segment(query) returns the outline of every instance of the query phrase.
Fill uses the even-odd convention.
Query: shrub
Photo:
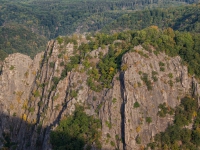
[[[96,107],[98,108],[94,111],[97,113],[98,113],[103,105],[103,103],[101,103]]]
[[[158,79],[156,75],[157,75],[159,74],[155,71],[152,71],[152,78],[154,82],[158,81]]]
[[[134,108],[136,108],[140,107],[140,104],[136,101],[134,104]]]
[[[142,84],[139,82],[137,82],[139,88],[140,87],[141,87]]]
[[[180,82],[180,78],[178,77],[176,77],[176,82]]]
[[[163,71],[164,73],[165,69],[164,67],[160,67],[160,71]]]
[[[144,73],[141,71],[138,72],[140,76],[141,75]]]
[[[31,107],[27,110],[31,113],[33,113],[35,110],[35,108]]]
[[[50,62],[50,64],[49,64],[51,68],[54,68],[55,64],[54,62]]]
[[[144,58],[149,58],[149,56],[142,51],[138,51],[138,55],[139,53],[140,55],[146,57]]]
[[[57,100],[59,97],[59,93],[58,93],[53,97],[53,101]]]
[[[42,128],[42,124],[40,123],[37,128],[37,134],[39,134],[41,132]]]
[[[159,66],[162,67],[166,65],[162,62],[159,62]]]
[[[112,103],[116,103],[117,99],[115,98],[113,98]]]
[[[58,58],[61,58],[63,55],[61,52],[58,56]]]
[[[97,97],[95,96],[93,96],[93,101],[96,101],[97,99]]]
[[[126,71],[128,68],[127,64],[123,64],[121,67],[122,72],[123,71]]]
[[[64,40],[62,37],[57,37],[57,40],[59,44],[62,44]]]
[[[141,139],[139,135],[137,135],[135,140],[136,140],[137,145],[138,144],[141,144]]]
[[[27,116],[28,115],[24,114],[23,113],[22,118],[25,122],[27,120]]]
[[[115,139],[118,140],[120,140],[120,138],[118,134],[116,136],[115,134]]]
[[[173,78],[173,74],[171,72],[170,74],[169,72],[168,77],[172,79]]]
[[[41,102],[38,102],[38,106],[40,107],[44,104],[43,101],[39,101]]]
[[[27,79],[28,78],[29,72],[27,70],[24,75]]]
[[[37,90],[33,92],[34,97],[40,97],[40,92]]]
[[[60,104],[58,104],[55,106],[55,110],[59,110],[60,106]]]
[[[13,114],[13,118],[14,117],[17,115],[15,111]]]
[[[156,76],[152,76],[152,78],[154,82],[158,81],[158,78]]]
[[[152,121],[152,118],[150,117],[146,117],[146,121],[149,125]]]
[[[64,66],[64,62],[62,61],[60,64],[60,66]]]
[[[165,117],[167,114],[172,115],[173,115],[174,111],[171,107],[168,106],[167,108],[166,103],[162,103],[164,104],[159,104],[158,108],[160,109],[157,114],[159,117]]]
[[[106,124],[109,129],[113,128],[112,127],[112,126],[111,122],[107,121],[106,120]]]
[[[143,80],[144,81],[146,85],[148,90],[152,90],[152,84],[150,80],[148,79],[148,75],[145,73],[143,73],[143,77],[142,75],[141,80]]]
[[[152,76],[157,75],[159,74],[155,71],[152,71]]]
[[[115,143],[112,141],[110,142],[111,146],[115,147]]]
[[[108,133],[106,134],[107,138],[111,138],[110,134]]]
[[[53,77],[52,80],[55,85],[57,85],[60,79],[57,77]]]
[[[71,90],[70,95],[73,99],[74,98],[77,97],[78,93],[76,90]]]
[[[15,68],[12,64],[9,69],[12,70]]]
[[[152,52],[157,56],[159,53],[160,52],[156,50],[154,51]]]
[[[137,126],[139,127],[136,127],[136,131],[138,134],[141,130],[141,126]]]
[[[170,86],[171,87],[173,87],[173,81],[171,80],[169,80],[168,83]]]

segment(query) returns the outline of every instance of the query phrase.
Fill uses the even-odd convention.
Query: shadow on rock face
[[[71,137],[68,133],[55,131],[51,132],[52,138],[49,138],[49,142],[57,146],[53,146],[50,144],[46,147],[45,148],[46,144],[42,142],[45,140],[44,139],[48,137],[44,136],[41,136],[41,134],[45,134],[45,130],[47,130],[47,128],[40,125],[34,124],[29,123],[20,118],[15,116],[11,116],[4,114],[0,113],[0,149],[3,150],[39,150],[50,149],[75,150],[79,150],[83,149],[84,146],[91,149],[90,147],[85,146],[86,144],[83,139],[84,138],[75,137]],[[50,147],[48,146],[51,145]]]

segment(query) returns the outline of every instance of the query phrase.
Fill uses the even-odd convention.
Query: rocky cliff
[[[61,79],[61,75],[64,69],[63,63],[69,63],[70,57],[74,55],[74,44],[61,44],[57,41],[50,41],[45,52],[37,55],[32,61],[30,57],[18,53],[10,55],[5,59],[0,77],[0,139],[1,137],[0,146],[1,148],[9,136],[10,143],[14,143],[16,149],[31,150],[39,149],[48,150],[52,149],[50,142],[50,131],[55,129],[61,119],[73,113],[76,104],[83,105],[86,113],[100,119],[102,124],[101,131],[102,135],[101,140],[103,150],[121,149],[130,150],[143,148],[146,144],[153,140],[154,135],[165,130],[168,125],[172,123],[173,119],[173,114],[168,114],[164,117],[159,117],[158,112],[160,111],[159,104],[165,104],[168,109],[172,109],[180,103],[180,99],[186,95],[196,94],[200,94],[199,85],[194,78],[188,75],[187,71],[187,67],[183,65],[179,56],[172,58],[162,53],[156,55],[151,51],[146,51],[141,45],[134,47],[132,51],[128,51],[123,55],[121,65],[122,69],[115,74],[111,84],[111,88],[105,88],[98,92],[91,90],[87,83],[88,74],[84,70],[81,62],[71,71],[67,72],[65,77]],[[98,55],[101,50],[104,56],[108,50],[108,46],[103,49],[100,48],[89,53],[92,58],[91,61],[98,62]],[[140,137],[141,143],[136,143],[136,137]],[[95,150],[95,142],[93,147]]]

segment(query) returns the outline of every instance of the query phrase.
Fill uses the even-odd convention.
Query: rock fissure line
[[[125,134],[125,101],[126,103],[125,97],[125,93],[124,89],[125,91],[124,78],[124,73],[120,73],[120,85],[121,97],[123,101],[122,102],[120,110],[121,114],[121,137],[123,145],[123,150],[126,150]]]

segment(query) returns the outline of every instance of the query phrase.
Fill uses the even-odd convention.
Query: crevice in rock
[[[41,83],[45,83],[46,79],[48,78],[47,75],[48,74],[47,71],[49,69],[44,69],[46,70],[46,71],[44,75],[42,73],[42,68],[45,67],[45,63],[46,63],[46,68],[47,68],[48,63],[45,62],[46,60],[47,59],[49,50],[51,51],[52,47],[53,49],[54,42],[53,42],[49,44],[48,47],[43,56],[45,57],[42,59],[42,62],[40,66],[40,69],[37,74],[34,82],[35,84],[33,85],[36,85],[36,80],[38,79],[36,79],[39,74],[40,76],[40,81]],[[40,120],[40,110],[43,108],[39,107],[37,115],[37,124],[39,124]],[[45,99],[43,99],[45,96],[44,97],[46,90],[45,86],[42,90],[42,99],[39,100],[44,100],[45,102]],[[45,79],[42,79],[43,78]]]
[[[125,89],[124,80],[124,73],[120,73],[120,84],[121,98],[123,99],[120,110],[121,114],[121,137],[123,145],[123,150],[127,149],[126,148],[125,137],[125,106],[126,100],[124,96],[124,87]]]
[[[48,137],[50,133],[50,130],[54,127],[60,122],[63,112],[67,109],[68,104],[72,99],[73,101],[73,98],[67,99],[71,96],[69,96],[69,91],[68,93],[70,86],[68,86],[66,90],[66,94],[64,99],[64,103],[63,104],[62,109],[57,116],[53,122],[53,123],[46,127],[43,135],[45,136],[41,137],[44,139],[42,139],[43,143],[43,149],[45,146],[45,138],[49,138]],[[71,82],[70,76],[69,75],[68,80],[69,78],[69,85]]]
[[[200,107],[200,97],[198,93],[198,87],[199,89],[198,84],[194,77],[192,77],[191,90],[192,90],[191,93],[192,97],[197,97],[198,101],[198,107]]]
[[[36,133],[39,126],[39,124],[41,120],[41,113],[40,115],[41,108],[44,112],[44,108],[40,107],[38,107],[37,115],[36,119],[36,123],[32,125],[31,126],[28,132],[29,134],[24,135],[24,136],[22,144],[25,149],[27,149],[27,142],[31,144],[30,146],[33,147],[37,146],[37,149],[41,149],[42,144],[44,135],[46,134],[46,128],[42,129],[40,133]],[[46,50],[43,55],[43,59],[41,61],[40,65],[39,70],[38,70],[33,83],[31,87],[31,91],[29,95],[29,99],[31,99],[31,95],[32,96],[34,95],[32,94],[35,87],[38,91],[39,89],[39,88],[36,82],[39,78],[40,83],[45,83],[45,82],[48,77],[48,69],[46,69],[48,64],[46,61],[48,57],[48,52],[53,48],[54,44],[54,42],[50,42]],[[39,101],[43,101],[44,103],[46,98],[45,99],[46,88],[49,88],[45,86],[45,87],[42,88],[42,90],[40,90],[42,95]],[[29,100],[28,105],[28,107],[34,106],[33,107],[38,105],[37,103],[38,101],[30,102]],[[27,109],[25,112],[26,115],[27,113],[27,117],[28,119],[30,114]],[[23,122],[21,120],[20,127],[24,126],[23,125]],[[43,70],[47,70],[46,71],[44,74]]]
[[[0,66],[0,75],[2,75],[3,70],[3,66]]]

